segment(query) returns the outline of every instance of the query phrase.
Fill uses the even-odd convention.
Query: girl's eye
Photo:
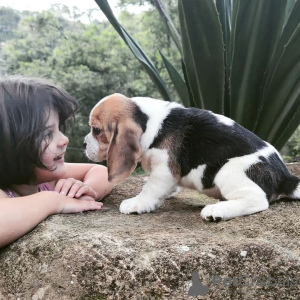
[[[95,135],[99,135],[101,131],[99,128],[93,127],[93,132]]]
[[[47,131],[45,134],[45,139],[51,139],[53,135],[52,131]]]

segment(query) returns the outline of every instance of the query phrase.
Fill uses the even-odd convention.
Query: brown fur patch
[[[141,158],[140,139],[142,131],[139,125],[133,121],[133,112],[136,105],[126,97],[120,94],[113,94],[94,108],[91,115],[90,123],[91,127],[99,128],[101,133],[98,135],[94,135],[99,144],[99,158],[102,160],[107,160],[109,180],[113,182],[118,182],[123,180],[129,176],[134,170],[138,162]]]
[[[113,123],[117,123],[128,118],[128,117],[132,117],[133,110],[135,105],[134,103],[128,100],[128,98],[121,94],[115,94],[108,96],[106,100],[101,103],[93,109],[91,118],[90,125],[95,127],[98,125],[106,126],[106,129],[111,131],[113,128]],[[98,127],[101,129],[103,128]]]
[[[181,177],[181,168],[178,161],[177,152],[179,145],[181,145],[182,137],[179,135],[175,133],[172,134],[164,139],[160,146],[161,149],[166,149],[168,152],[169,157],[168,164],[168,165],[173,176],[179,181]]]

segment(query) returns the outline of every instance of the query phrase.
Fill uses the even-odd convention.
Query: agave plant
[[[279,149],[281,149],[300,123],[300,0],[178,0],[178,10],[181,36],[177,31],[169,15],[163,0],[153,0],[156,7],[166,26],[168,32],[181,54],[183,78],[162,52],[161,55],[176,90],[184,106],[193,106],[213,111],[230,117]],[[107,0],[94,0],[143,66],[165,100],[172,101],[169,91],[152,62],[114,16]]]

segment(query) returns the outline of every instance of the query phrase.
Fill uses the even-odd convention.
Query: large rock
[[[0,300],[18,299],[22,300],[57,299],[95,300],[110,299],[188,299],[188,292],[194,272],[194,289],[204,284],[196,299],[300,299],[300,201],[282,201],[274,203],[268,210],[257,214],[217,223],[207,223],[200,219],[200,211],[203,205],[216,201],[199,195],[196,191],[185,190],[169,200],[154,213],[139,215],[123,215],[117,210],[121,200],[136,195],[140,190],[146,178],[134,176],[115,188],[105,200],[105,208],[101,211],[70,215],[56,215],[48,218],[27,235],[0,251]],[[298,165],[289,165],[293,173],[300,174]],[[196,283],[198,276],[201,282]]]

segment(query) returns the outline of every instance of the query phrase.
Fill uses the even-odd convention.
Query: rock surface
[[[272,204],[268,210],[257,214],[217,223],[208,223],[201,220],[199,214],[202,206],[216,201],[190,190],[182,190],[176,197],[166,200],[165,204],[154,213],[139,215],[123,215],[119,213],[118,206],[123,199],[134,196],[140,191],[146,179],[142,177],[131,177],[120,185],[115,187],[112,193],[104,200],[105,208],[99,212],[89,212],[71,215],[57,215],[49,217],[31,232],[14,243],[0,251],[0,300],[23,299],[37,300],[42,299],[59,300],[148,299],[300,299],[300,201],[282,201]],[[188,291],[192,283],[192,273],[200,280],[203,285],[196,297],[188,296]],[[288,166],[293,174],[300,175],[300,167],[297,163]]]

